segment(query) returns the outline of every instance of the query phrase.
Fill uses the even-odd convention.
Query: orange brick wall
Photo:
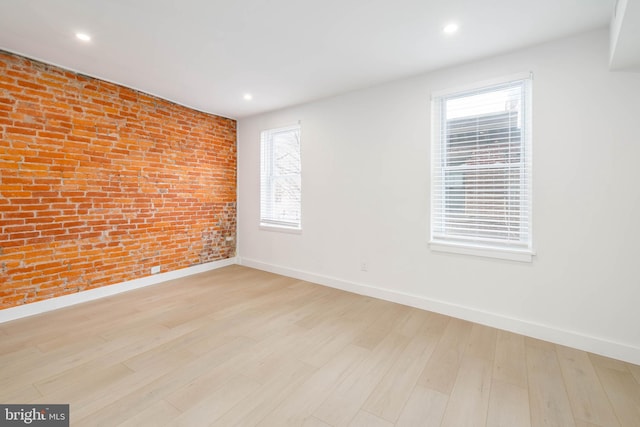
[[[152,266],[160,265],[163,272],[235,256],[236,204],[236,121],[195,111],[137,91],[0,51],[0,309],[147,276]]]

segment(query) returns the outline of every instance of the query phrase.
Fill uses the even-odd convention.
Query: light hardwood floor
[[[238,266],[233,266],[0,325],[0,403],[70,403],[72,426],[150,426],[173,425],[196,426],[383,426],[576,426],[581,427],[640,426],[640,367],[449,317]]]

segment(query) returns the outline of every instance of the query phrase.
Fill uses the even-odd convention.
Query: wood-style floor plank
[[[575,425],[577,427],[607,427],[594,424],[584,421],[577,419]]]
[[[477,324],[244,267],[232,266],[0,325],[0,403],[70,403],[72,426],[304,426],[308,427],[525,426],[627,427],[640,425],[640,367]]]
[[[214,424],[224,427],[238,426],[237,427],[257,425],[261,421],[292,394],[294,390],[298,390],[302,383],[308,380],[311,375],[315,372],[315,368],[301,362],[292,363],[284,357],[283,362],[276,368],[275,373],[267,382],[263,382],[261,386],[236,404],[220,418]],[[320,423],[318,419],[311,420],[307,419],[305,425],[314,425]]]
[[[174,407],[162,399],[158,401],[141,412],[118,425],[118,427],[156,427],[166,425],[173,422],[175,420],[180,416],[180,412]]]
[[[580,420],[598,425],[615,427],[619,425],[611,405],[587,353],[577,350],[562,346],[556,346],[559,361],[574,417]]]
[[[471,331],[473,325],[469,322],[457,319],[451,319],[448,323],[446,328],[432,356],[426,365],[419,379],[418,383],[423,386],[448,395],[451,391],[455,382],[458,372],[461,360],[468,345]]]
[[[640,384],[640,366],[637,365],[627,364],[627,367],[632,374],[638,384]]]
[[[531,427],[531,421],[527,389],[511,383],[503,381],[494,377],[491,387],[491,391],[488,412],[487,423],[487,427]]]
[[[629,370],[626,363],[590,354],[590,358],[601,382],[619,420],[621,425],[626,426],[640,425],[640,386]]]
[[[491,387],[492,361],[487,359],[470,356],[465,356],[462,361],[456,379],[443,419],[442,426],[456,427],[484,425],[486,421]]]
[[[396,422],[401,412],[409,398],[421,372],[434,351],[440,336],[430,336],[418,330],[416,334],[371,393],[363,408],[370,413],[392,422]]]
[[[497,339],[497,330],[493,328],[473,323],[469,339],[469,343],[464,355],[493,361],[495,356]]]
[[[349,427],[394,427],[394,424],[365,411],[359,411],[355,418],[349,425]]]
[[[499,331],[497,335],[493,377],[504,382],[513,384],[522,388],[527,388],[527,369],[525,353],[525,341],[524,336],[505,331]]]
[[[394,333],[387,336],[368,356],[351,374],[344,378],[314,412],[316,417],[335,427],[347,426],[362,407],[373,390],[407,346],[410,340],[406,336]]]
[[[575,425],[565,384],[564,384],[554,345],[531,339],[526,339],[526,357],[528,369],[529,396],[532,425],[537,426],[570,427]]]
[[[448,400],[448,396],[442,393],[417,385],[413,390],[396,424],[396,427],[410,427],[422,425],[429,426],[440,426]]]
[[[301,427],[333,427],[329,425],[314,417],[309,417],[304,420],[304,421]]]
[[[310,417],[317,408],[328,395],[332,393],[333,389],[358,366],[366,356],[366,351],[358,346],[350,345],[337,355],[324,366],[320,368],[297,388],[293,390],[291,395],[266,416],[258,425],[265,427],[280,425],[300,425],[304,419]]]
[[[204,397],[199,398],[196,403],[184,406],[181,410],[181,414],[171,423],[180,426],[189,427],[203,425],[212,425],[228,411],[253,392],[259,388],[260,384],[255,381],[241,375],[237,375],[229,378],[224,382],[217,384],[211,384],[212,389],[203,394]]]

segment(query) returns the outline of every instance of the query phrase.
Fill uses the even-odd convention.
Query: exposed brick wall
[[[236,206],[236,121],[195,111],[140,92],[0,51],[0,309],[116,283],[149,275],[151,266],[160,265],[163,272],[233,256],[235,252]]]

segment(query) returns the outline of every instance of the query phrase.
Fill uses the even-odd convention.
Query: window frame
[[[461,87],[434,92],[431,97],[431,173],[430,216],[429,246],[431,250],[461,254],[503,259],[526,262],[531,262],[535,252],[533,248],[532,143],[532,73],[521,73],[496,79],[474,83]],[[443,209],[447,202],[447,190],[443,174],[450,166],[442,165],[447,155],[448,142],[443,127],[447,119],[444,109],[447,100],[490,92],[492,88],[497,91],[505,85],[522,81],[523,87],[521,103],[522,120],[520,139],[521,159],[519,191],[520,201],[516,203],[519,208],[519,233],[525,233],[527,237],[516,242],[507,238],[501,239],[472,238],[470,233],[454,237],[452,232],[447,236],[447,213]],[[475,228],[477,233],[482,228]],[[521,211],[526,208],[526,212]]]
[[[263,230],[272,231],[277,231],[291,233],[302,233],[302,170],[301,147],[301,127],[300,122],[292,125],[281,127],[263,130],[260,135],[260,186],[259,195],[260,199],[259,214],[259,228]],[[266,211],[264,203],[265,195],[272,200],[275,196],[275,181],[297,176],[299,180],[299,217],[298,221],[279,220],[269,216]],[[295,174],[282,175],[274,174],[275,167],[274,148],[273,144],[275,135],[289,132],[293,132],[297,133],[298,143],[299,173]]]

